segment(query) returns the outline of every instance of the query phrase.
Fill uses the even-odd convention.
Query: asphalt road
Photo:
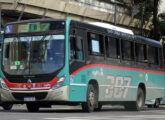
[[[82,112],[80,107],[79,106],[75,107],[67,106],[54,106],[51,108],[44,108],[40,109],[40,111],[36,113],[31,113],[27,112],[26,107],[23,105],[15,105],[11,111],[4,111],[1,106],[0,109],[0,120],[165,120],[165,106],[161,106],[160,108],[145,108],[141,111],[127,111],[121,106],[104,106],[102,111],[90,113],[84,113]]]

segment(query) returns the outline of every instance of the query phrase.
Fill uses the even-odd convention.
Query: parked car
[[[146,104],[148,108],[159,108],[159,105],[165,104],[165,97],[161,98],[157,98],[152,100],[149,100],[145,101],[145,105]]]

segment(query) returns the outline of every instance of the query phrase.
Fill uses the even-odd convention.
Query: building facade
[[[28,19],[43,18],[58,18],[62,19],[69,18],[80,21],[89,22],[103,22],[113,24],[116,19],[116,25],[120,27],[124,27],[130,29],[138,29],[141,27],[140,26],[136,24],[141,21],[130,16],[129,11],[122,3],[117,0],[0,0],[0,12],[1,10],[0,18],[0,22],[3,30],[4,24],[5,24],[12,21],[24,20]],[[145,24],[145,29],[149,29],[149,24],[147,24],[146,26]],[[117,12],[115,13],[115,7]]]

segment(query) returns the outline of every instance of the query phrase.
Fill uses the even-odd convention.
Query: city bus
[[[39,108],[44,107],[51,107],[51,105],[81,105],[84,112],[91,112],[101,110],[102,105],[110,104],[114,105],[115,104],[123,105],[128,110],[142,110],[145,100],[150,100],[165,96],[165,86],[163,56],[162,47],[161,43],[150,39],[123,32],[120,30],[110,29],[105,27],[73,20],[69,19],[38,19],[36,20],[29,20],[10,23],[5,26],[4,34],[2,58],[2,66],[1,83],[2,87],[1,89],[2,93],[1,97],[2,101],[9,102],[16,104],[26,104],[28,112],[34,112],[39,111]]]

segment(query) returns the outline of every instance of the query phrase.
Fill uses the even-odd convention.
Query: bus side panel
[[[154,73],[149,72],[145,75],[146,87],[146,100],[151,100],[156,98],[160,98],[164,96],[165,96],[165,86],[164,88],[165,83],[164,74]]]
[[[135,79],[134,81],[132,78],[131,72],[130,70],[126,70],[113,68],[107,67],[97,66],[93,65],[95,66],[84,69],[80,71],[74,75],[71,75],[70,80],[70,86],[71,84],[70,91],[70,101],[85,101],[86,99],[87,88],[89,81],[94,79],[95,80],[98,82],[99,88],[99,101],[135,101],[136,97],[137,89],[137,84],[138,84]]]
[[[90,67],[82,70],[70,77],[70,86],[71,84],[70,91],[70,101],[84,101],[86,100],[86,96],[87,88],[89,80],[93,79],[97,80],[97,81],[99,85],[99,101],[135,101],[136,99],[138,86],[141,82],[145,85],[146,89],[146,97],[147,99],[151,99],[164,96],[164,74],[154,73],[148,73],[144,71],[129,70],[123,69],[119,69],[107,67],[97,66],[93,66],[95,67]]]

